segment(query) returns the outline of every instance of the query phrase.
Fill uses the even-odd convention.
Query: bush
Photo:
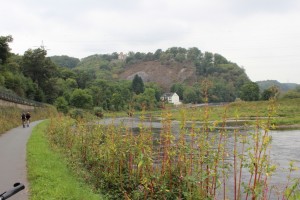
[[[82,109],[74,109],[70,110],[70,116],[74,119],[78,120],[79,119],[83,119],[84,116],[83,111]]]
[[[94,107],[93,111],[94,109],[94,114],[98,117],[102,118],[103,116],[103,108],[101,107]]]
[[[68,114],[69,106],[68,108],[68,103],[64,97],[58,97],[55,102],[54,105],[56,106],[57,110],[66,114],[67,112]]]

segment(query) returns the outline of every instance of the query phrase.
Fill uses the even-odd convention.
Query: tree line
[[[155,109],[161,107],[160,97],[163,92],[176,92],[184,103],[204,103],[205,93],[202,82],[207,80],[210,84],[207,93],[210,102],[229,102],[238,99],[252,101],[269,98],[277,93],[276,89],[268,89],[260,93],[258,85],[250,80],[243,69],[236,64],[229,61],[219,54],[215,54],[208,52],[202,53],[199,49],[195,47],[187,49],[179,47],[172,47],[163,52],[160,48],[153,53],[129,52],[125,60],[118,60],[118,53],[99,55],[95,55],[82,59],[74,58],[67,56],[58,56],[48,57],[46,50],[42,47],[25,51],[24,55],[20,55],[12,53],[9,45],[13,40],[12,36],[0,36],[0,89],[34,101],[43,102],[56,105],[60,111],[67,112],[72,108],[94,109],[98,112],[105,110],[110,111],[151,109]],[[144,83],[141,77],[136,74],[133,80],[121,80],[115,77],[121,71],[135,63],[147,61],[158,61],[166,65],[171,65],[175,63],[191,64],[196,70],[198,80],[191,85],[187,83],[183,82],[174,83],[168,91],[163,91],[159,84],[150,82]]]

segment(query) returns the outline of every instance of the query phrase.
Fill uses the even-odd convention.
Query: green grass
[[[225,106],[213,106],[209,107],[209,120],[218,120],[222,118],[226,106],[227,106],[227,116],[228,120],[237,118],[244,119],[256,119],[256,117],[268,117],[268,107],[270,106],[270,102],[266,101],[245,102],[241,101],[242,102],[233,102],[229,104]],[[296,99],[280,99],[276,101],[274,105],[276,113],[274,114],[274,118],[272,122],[277,126],[295,126],[299,127],[300,123],[300,98]],[[186,108],[182,107],[187,111],[187,120],[192,121],[203,121],[203,116],[205,116],[205,107],[191,108]],[[169,111],[173,112],[172,113],[172,120],[180,120],[181,116],[180,109],[176,110],[174,109]],[[157,114],[153,113],[153,116],[158,116]]]
[[[91,188],[82,181],[77,178],[67,166],[67,162],[60,155],[60,154],[51,150],[48,141],[44,134],[48,124],[48,120],[40,124],[34,128],[31,137],[28,142],[27,147],[27,157],[28,177],[30,185],[29,190],[30,196],[29,200],[58,199],[91,200],[95,199],[96,200],[103,199],[100,195],[95,193]]]
[[[11,129],[21,125],[22,124],[21,119],[21,115],[24,110],[13,106],[9,107],[4,106],[0,106],[0,135]],[[49,118],[49,116],[58,114],[57,113],[56,108],[52,106],[47,106],[43,107],[37,107],[33,110],[30,111],[32,116],[31,121],[35,121],[37,120]]]

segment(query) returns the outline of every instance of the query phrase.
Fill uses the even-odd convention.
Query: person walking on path
[[[29,112],[28,113],[27,111],[26,116],[27,127],[29,127],[30,119],[31,116]]]
[[[26,116],[24,111],[21,116],[21,117],[23,128],[25,128],[25,124]]]

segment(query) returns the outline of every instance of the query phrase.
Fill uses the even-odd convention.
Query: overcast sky
[[[11,0],[0,2],[0,36],[12,35],[14,41],[10,45],[12,52],[22,55],[30,48],[37,48],[43,44],[47,50],[49,56],[56,55],[66,55],[79,58],[83,58],[90,55],[132,51],[137,52],[154,52],[158,49],[166,50],[171,47],[182,47],[186,48],[197,47],[203,52],[207,51],[220,54],[229,60],[244,68],[252,81],[267,80],[277,80],[281,82],[300,83],[300,0],[105,0]]]

